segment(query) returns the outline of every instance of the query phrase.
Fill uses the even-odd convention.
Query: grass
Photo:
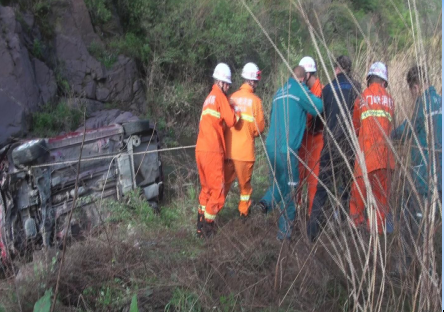
[[[442,273],[439,267],[441,235],[442,209],[439,203],[436,220],[431,208],[435,203],[419,202],[418,206],[426,217],[420,226],[429,230],[416,235],[409,232],[410,224],[403,222],[407,216],[403,197],[408,179],[408,173],[400,167],[396,169],[391,205],[397,221],[394,233],[389,235],[379,235],[357,229],[348,223],[327,222],[324,233],[315,244],[310,244],[305,235],[306,216],[299,212],[293,240],[281,243],[275,239],[278,210],[267,216],[253,214],[245,224],[238,218],[237,207],[239,195],[234,185],[219,216],[217,234],[211,240],[197,240],[194,234],[199,183],[192,152],[164,154],[166,195],[160,215],[155,214],[138,192],[132,192],[124,202],[105,202],[105,208],[112,212],[112,216],[97,233],[72,244],[67,251],[67,261],[62,271],[59,299],[61,307],[79,311],[119,311],[128,306],[136,293],[140,309],[176,311],[380,311],[434,311],[440,309]],[[434,63],[429,66],[430,79],[440,93],[442,88],[440,58],[442,39],[429,37],[423,50],[419,41],[412,41],[411,47],[377,56],[386,59],[389,66],[390,84],[389,90],[397,104],[397,122],[410,117],[413,104],[405,85],[405,71],[414,63],[418,63],[417,52]],[[0,281],[1,302],[0,311],[30,310],[46,290],[54,286],[56,277],[52,263],[53,256],[41,261],[42,265],[19,278]],[[253,177],[253,200],[258,200],[269,183],[267,161],[262,143],[257,141],[257,158]],[[185,116],[187,106],[192,98],[188,89],[183,86],[157,97],[172,109],[186,107],[181,111]],[[356,76],[362,81],[375,56],[368,46],[353,52]],[[260,91],[265,105],[269,105],[272,91],[264,92],[265,87],[272,89],[288,78],[288,73],[270,75]],[[412,146],[408,143],[396,149],[400,164],[408,164],[408,150]],[[330,61],[321,53],[316,57],[322,70],[331,74]],[[49,129],[53,121],[46,115],[39,116],[42,124]],[[323,45],[321,33],[316,35],[311,45]],[[172,116],[166,116],[164,129],[176,121]],[[71,115],[61,105],[59,118]],[[21,272],[25,272],[29,265],[18,262]]]
[[[75,130],[80,124],[83,118],[82,112],[78,109],[69,107],[65,102],[62,101],[55,105],[48,104],[42,107],[40,111],[33,114],[32,119],[32,133],[37,136],[44,137],[48,137],[58,135],[61,131],[68,132]]]

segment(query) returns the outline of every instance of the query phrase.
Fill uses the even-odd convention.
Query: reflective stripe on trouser
[[[239,184],[240,194],[240,199],[238,209],[241,215],[248,215],[251,202],[250,198],[252,193],[251,179],[254,165],[254,161],[246,161],[230,160],[226,160],[224,169],[225,175],[225,196],[227,195],[230,189],[231,185],[237,176]]]
[[[266,147],[276,179],[277,185],[274,181],[273,177],[271,175],[271,183],[261,201],[265,203],[268,211],[274,207],[274,205],[279,205],[281,212],[278,224],[279,226],[278,238],[290,237],[291,233],[291,228],[296,215],[295,198],[293,198],[295,194],[295,184],[299,180],[298,161],[293,154],[289,153],[289,155],[281,153],[275,153],[274,148]],[[281,192],[282,198],[279,193],[278,186]],[[284,211],[284,205],[286,208]]]
[[[386,216],[389,212],[388,198],[389,196],[391,176],[391,170],[387,169],[380,169],[368,173],[368,176],[374,197],[377,204],[376,211],[373,211],[374,207],[367,207],[367,213],[365,213],[367,197],[367,189],[366,189],[363,177],[356,177],[357,183],[353,183],[351,188],[350,209],[350,216],[356,225],[361,224],[365,222],[365,217],[367,214],[367,226],[370,227],[370,220],[368,217],[370,213],[375,213],[379,234],[383,234],[383,224],[385,227],[386,220]],[[363,199],[359,193],[358,188],[362,191]]]
[[[314,135],[309,134],[305,134],[302,146],[299,150],[299,157],[305,162],[309,169],[300,162],[299,163],[299,179],[300,183],[298,187],[298,203],[301,204],[302,198],[302,192],[305,183],[307,186],[307,206],[307,210],[308,216],[310,216],[313,204],[314,197],[316,193],[317,188],[319,171],[320,157],[324,142],[322,133],[318,133]]]
[[[224,175],[223,171],[224,161],[224,155],[220,153],[208,152],[202,152],[196,151],[196,161],[202,190],[199,195],[199,203],[201,206],[205,206],[205,220],[213,221],[218,213],[222,208],[225,202],[224,181]]]

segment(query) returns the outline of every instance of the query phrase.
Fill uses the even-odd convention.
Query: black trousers
[[[329,195],[327,189],[338,199],[340,200],[344,208],[348,210],[350,194],[350,190],[352,182],[352,173],[347,166],[347,163],[353,171],[354,165],[354,155],[351,144],[345,135],[336,138],[339,148],[335,144],[332,139],[326,135],[324,139],[324,146],[320,158],[319,179],[321,183],[318,183],[316,193],[313,202],[312,210],[307,228],[307,233],[309,238],[314,241],[320,232],[320,228],[325,221],[328,213],[332,213],[335,209],[339,214],[343,210],[337,210],[340,205],[332,201],[334,204],[327,209],[326,203]],[[326,187],[324,189],[323,183]]]

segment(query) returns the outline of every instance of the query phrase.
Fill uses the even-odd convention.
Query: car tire
[[[13,163],[17,166],[22,165],[26,165],[33,162],[47,153],[48,152],[46,141],[42,139],[35,139],[37,140],[32,140],[21,145],[15,148],[12,152],[12,157]]]
[[[139,121],[130,122],[126,123],[123,123],[122,126],[124,130],[125,135],[129,136],[132,135],[147,132],[153,129],[150,125],[149,120],[141,120]]]

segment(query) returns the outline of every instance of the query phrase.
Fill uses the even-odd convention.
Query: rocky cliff
[[[145,105],[146,97],[135,60],[120,54],[114,63],[107,68],[87,50],[92,44],[99,47],[104,45],[100,36],[93,28],[88,10],[83,0],[53,0],[45,13],[39,16],[18,6],[4,7],[0,6],[0,112],[0,146],[11,138],[25,134],[29,128],[29,117],[43,105],[63,100],[69,105],[76,106],[85,105],[90,113],[103,107],[104,103],[115,103],[134,111],[141,111]],[[50,28],[50,35],[44,35],[49,29],[42,29],[42,18],[46,28]]]

